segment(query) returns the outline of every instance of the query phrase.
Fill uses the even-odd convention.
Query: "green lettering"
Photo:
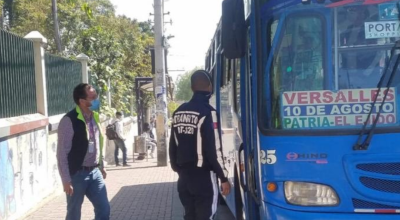
[[[302,128],[306,127],[306,123],[304,122],[308,119],[305,117],[300,118],[299,119],[301,122],[301,126]]]
[[[288,128],[291,123],[291,119],[289,118],[284,118],[283,123],[284,128]]]
[[[298,121],[295,117],[293,120],[292,128],[300,128],[299,125]]]
[[[317,127],[316,123],[315,125],[316,118],[309,118],[309,125],[310,129],[312,127]]]
[[[329,121],[327,117],[325,117],[323,118],[322,127],[330,127],[330,125]]]

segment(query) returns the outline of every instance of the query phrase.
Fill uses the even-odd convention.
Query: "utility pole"
[[[156,116],[157,114],[156,123],[157,145],[157,162],[158,166],[167,166],[167,133],[166,135],[167,127],[167,106],[166,87],[165,64],[164,37],[164,23],[163,19],[164,15],[163,11],[164,7],[164,0],[154,0],[154,21],[155,43],[155,82],[156,88],[155,86],[156,104]]]

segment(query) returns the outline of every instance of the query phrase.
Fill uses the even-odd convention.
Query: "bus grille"
[[[366,201],[358,199],[354,199],[354,197],[352,200],[354,208],[363,209],[400,209],[400,207],[387,205],[371,202]]]
[[[365,186],[372,189],[389,193],[393,193],[400,194],[400,181],[388,180],[379,179],[367,177],[360,177],[360,182]]]
[[[400,163],[369,163],[367,164],[357,164],[356,167],[361,170],[374,173],[378,173],[392,175],[400,175]]]

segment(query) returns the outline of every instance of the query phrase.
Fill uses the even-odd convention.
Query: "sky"
[[[210,45],[221,16],[221,8],[222,0],[165,0],[164,7],[164,13],[170,12],[170,15],[164,15],[165,22],[172,20],[172,24],[165,24],[166,34],[175,36],[169,40],[170,48],[169,47],[168,65],[169,73],[175,80],[177,76],[184,73],[183,71],[176,72],[172,70],[180,70],[189,71],[193,69],[197,66],[204,66],[205,60],[205,55]],[[139,21],[146,21],[154,18],[149,14],[154,12],[153,6],[154,0],[110,0],[116,7],[116,11],[118,15],[125,15],[131,18],[137,19]]]

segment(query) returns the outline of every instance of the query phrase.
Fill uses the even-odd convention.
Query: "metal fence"
[[[72,109],[75,105],[73,99],[73,90],[75,86],[82,82],[82,66],[80,62],[70,60],[60,57],[55,56],[50,54],[45,54],[46,76],[47,92],[48,108],[48,112],[49,116],[65,113]]]
[[[0,118],[5,118],[36,113],[37,111],[36,98],[35,71],[33,42],[32,42],[0,29]]]

